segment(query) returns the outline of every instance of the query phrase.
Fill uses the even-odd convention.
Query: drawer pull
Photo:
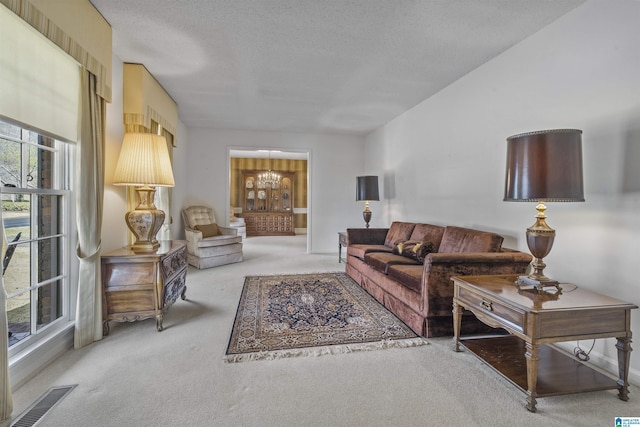
[[[484,299],[481,302],[481,306],[485,309],[489,311],[493,311],[492,304],[491,302]]]

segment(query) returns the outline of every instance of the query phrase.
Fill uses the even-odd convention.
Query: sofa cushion
[[[195,225],[194,229],[201,232],[203,238],[206,238],[220,235],[221,234],[219,229],[218,228],[217,224],[202,224],[200,225]]]
[[[502,246],[503,237],[495,233],[453,226],[446,226],[438,252],[442,253],[485,252],[498,252]]]
[[[411,241],[406,241],[397,243],[393,248],[392,253],[413,259],[423,264],[425,258],[428,253],[436,252],[436,248],[431,242],[415,241]]]
[[[413,259],[390,253],[378,252],[373,252],[365,255],[364,259],[366,264],[383,273],[387,274],[388,267],[391,265],[400,264],[418,265],[423,266],[419,262]]]
[[[423,271],[423,266],[394,264],[396,265],[390,265],[387,273],[390,278],[394,279],[406,287],[416,292],[420,293],[421,291]]]
[[[445,227],[428,224],[417,224],[408,240],[413,241],[419,241],[428,242],[432,243],[437,251],[440,246]]]
[[[391,253],[392,249],[386,246],[382,245],[353,244],[347,246],[347,254],[364,260],[366,254],[373,252],[386,252]]]
[[[410,240],[409,239],[415,227],[415,223],[402,222],[395,221],[391,225],[387,233],[385,240],[384,245],[390,248],[392,248],[397,242]]]

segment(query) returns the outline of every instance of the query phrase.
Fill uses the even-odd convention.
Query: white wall
[[[640,255],[640,87],[640,2],[631,0],[599,1],[588,2],[394,120],[367,138],[366,172],[385,174],[384,225],[393,220],[410,220],[475,227],[498,232],[506,236],[506,245],[528,252],[524,238],[525,229],[534,223],[534,204],[502,202],[506,159],[506,137],[522,132],[558,128],[583,129],[583,145],[586,203],[549,203],[547,212],[549,225],[557,230],[554,248],[545,260],[548,266],[545,272],[551,277],[640,305],[640,287],[637,270]],[[611,372],[618,372],[614,339],[598,340],[591,359]],[[631,354],[631,381],[640,385],[640,351]],[[640,335],[640,309],[632,312],[632,330]],[[592,342],[582,342],[582,347],[588,350]]]
[[[213,207],[217,218],[220,222],[228,221],[229,197],[229,168],[228,149],[265,149],[310,152],[309,170],[309,191],[311,195],[311,201],[308,207],[309,228],[312,253],[329,253],[337,251],[337,232],[352,226],[362,226],[361,214],[363,207],[355,202],[355,177],[364,171],[363,147],[365,138],[355,136],[225,130],[201,128],[197,129],[191,128],[189,132],[189,149],[187,153],[188,175],[186,186],[176,186],[176,191],[184,191],[184,207],[194,204],[205,204]]]

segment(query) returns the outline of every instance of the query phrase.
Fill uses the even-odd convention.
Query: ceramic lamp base
[[[125,220],[128,227],[137,239],[131,246],[132,251],[139,253],[154,252],[158,249],[160,245],[156,238],[157,234],[164,222],[165,218],[165,212],[157,209],[153,202],[155,191],[154,187],[145,186],[135,188],[139,198],[139,203],[135,210],[125,213]]]

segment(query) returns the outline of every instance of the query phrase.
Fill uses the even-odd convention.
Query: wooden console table
[[[101,257],[103,299],[103,334],[108,336],[109,330],[108,321],[131,322],[155,317],[157,330],[162,331],[164,314],[179,296],[184,300],[186,293],[186,282],[187,264],[186,241],[173,240],[161,242],[161,246],[155,253],[143,254],[133,252],[129,246],[118,249]]]
[[[454,298],[453,302],[455,350],[459,351],[460,343],[526,393],[526,408],[532,412],[536,412],[536,398],[540,397],[590,391],[617,389],[619,398],[624,401],[628,400],[628,376],[631,347],[630,311],[638,306],[567,284],[561,284],[562,292],[554,295],[555,290],[539,293],[532,289],[515,287],[516,275],[500,276],[476,276],[454,277]],[[617,338],[618,362],[618,376],[617,380],[592,369],[546,344],[557,342],[603,338],[612,337]],[[490,326],[507,330],[512,335],[506,336],[461,339],[459,335],[463,308],[472,311],[478,319]]]

